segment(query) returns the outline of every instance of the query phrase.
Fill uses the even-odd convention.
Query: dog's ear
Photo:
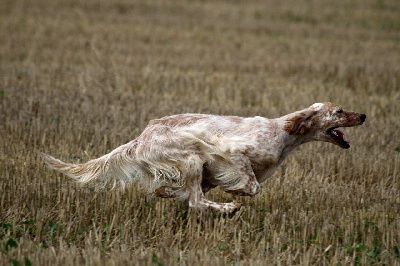
[[[309,108],[296,112],[285,121],[286,123],[284,129],[287,132],[291,135],[298,134],[302,135],[306,133],[310,128],[312,124],[312,118],[317,112],[317,111],[311,108]]]

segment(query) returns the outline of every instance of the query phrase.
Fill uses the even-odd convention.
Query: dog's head
[[[324,103],[315,103],[308,108],[297,112],[286,121],[287,125],[284,129],[291,135],[302,135],[311,140],[314,140],[328,142],[335,144],[342,148],[348,149],[350,147],[349,140],[345,138],[344,133],[337,128],[342,127],[351,127],[361,125],[366,120],[366,115],[361,113],[345,111],[337,105],[329,102]]]

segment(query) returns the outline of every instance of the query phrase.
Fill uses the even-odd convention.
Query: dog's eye
[[[344,110],[341,109],[337,110],[337,113],[343,113],[343,111]]]

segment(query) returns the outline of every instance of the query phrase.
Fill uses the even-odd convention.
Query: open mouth
[[[349,140],[345,138],[345,136],[343,132],[337,129],[339,127],[332,127],[327,130],[327,132],[334,140],[339,146],[346,149],[350,147]]]

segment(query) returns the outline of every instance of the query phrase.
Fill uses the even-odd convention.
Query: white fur
[[[327,115],[340,107],[330,103],[316,103],[310,107],[276,119],[269,119],[257,116],[245,118],[241,117],[194,114],[181,114],[152,120],[140,136],[132,141],[117,148],[108,154],[83,164],[68,164],[45,154],[41,154],[48,166],[65,174],[82,183],[96,183],[99,188],[105,187],[111,181],[114,187],[120,183],[124,188],[137,181],[155,196],[177,198],[189,201],[189,206],[202,207],[210,207],[225,212],[231,212],[240,208],[240,204],[235,202],[227,203],[217,203],[207,200],[204,195],[209,190],[217,186],[227,192],[238,195],[254,195],[259,192],[261,183],[271,176],[291,151],[302,143],[318,140],[341,145],[325,132],[331,127],[360,125],[363,121],[358,113],[348,112],[340,119]]]

